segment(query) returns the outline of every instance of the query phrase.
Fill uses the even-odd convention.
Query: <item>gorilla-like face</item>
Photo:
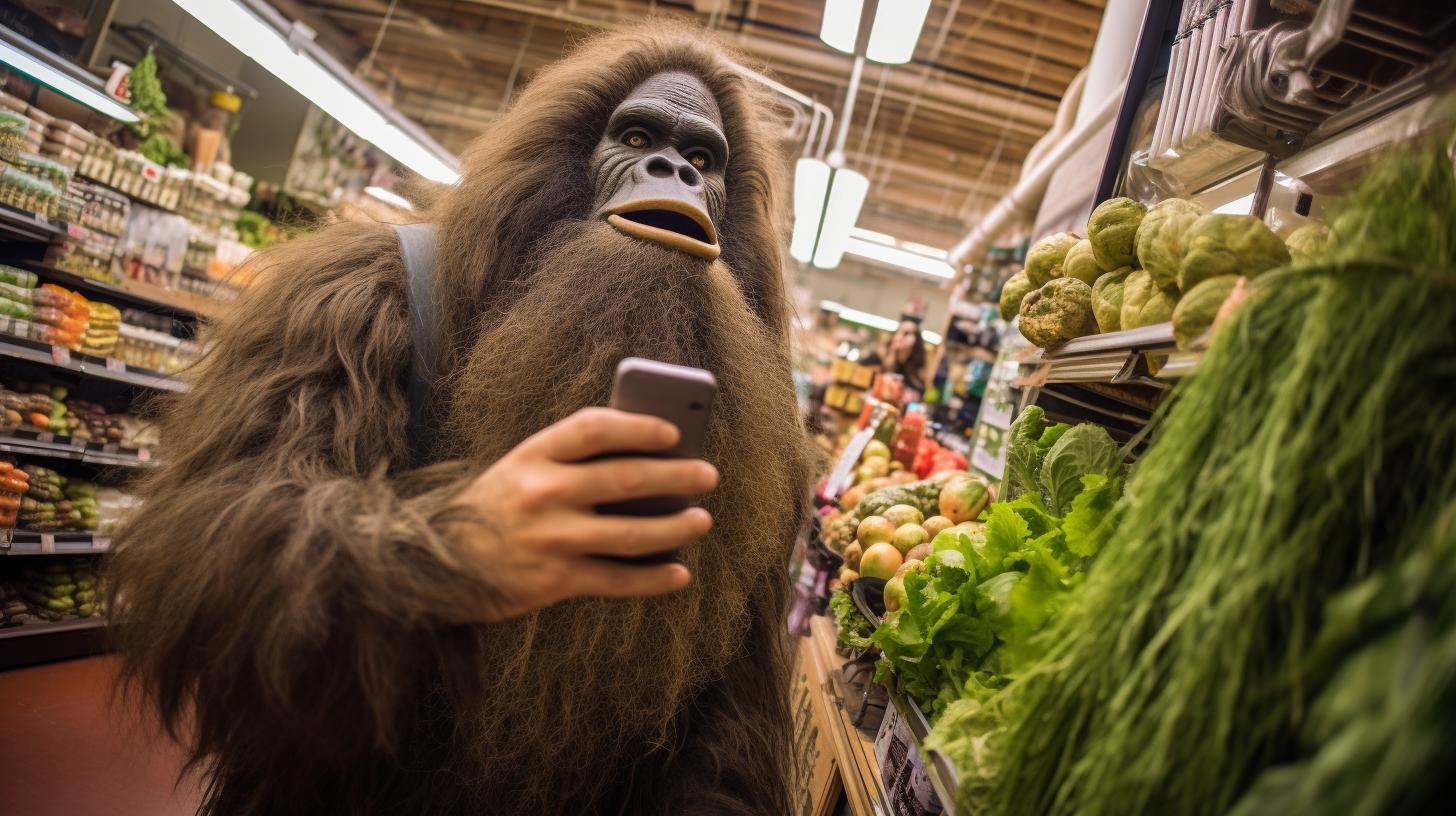
[[[722,217],[726,197],[724,185],[728,148],[717,103],[709,89],[698,78],[681,72],[664,72],[644,81],[615,110],[594,153],[596,217],[602,217],[622,233],[711,261],[721,253],[714,224]]]

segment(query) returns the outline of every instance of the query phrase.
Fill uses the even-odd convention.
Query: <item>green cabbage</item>
[[[1021,333],[1032,343],[1042,348],[1050,348],[1071,339],[1097,333],[1097,323],[1092,310],[1090,286],[1077,278],[1059,277],[1027,295],[1021,303],[1019,326]]]
[[[1024,272],[1019,272],[1008,279],[1003,285],[1000,297],[1000,314],[1003,320],[1010,321],[1018,315],[1021,303],[1025,296],[1037,287],[1033,286]]]
[[[1094,209],[1088,221],[1088,236],[1098,265],[1106,272],[1137,263],[1137,248],[1136,237],[1139,226],[1147,212],[1147,206],[1128,198],[1116,198],[1103,202]]]
[[[1290,262],[1290,254],[1283,241],[1259,219],[1253,216],[1212,213],[1197,220],[1185,233],[1183,242],[1184,256],[1180,267],[1178,285],[1184,293],[1205,280],[1219,275],[1232,274],[1253,278],[1270,269],[1286,265]]]
[[[1083,239],[1075,244],[1068,252],[1063,263],[1062,269],[1065,276],[1081,280],[1091,287],[1105,271],[1097,264],[1090,239]]]
[[[1167,199],[1151,208],[1139,226],[1136,237],[1138,258],[1144,268],[1151,274],[1156,285],[1166,288],[1176,285],[1183,257],[1183,235],[1201,217],[1208,214],[1208,210],[1195,202],[1179,199]]]
[[[1162,289],[1153,284],[1149,273],[1143,269],[1131,273],[1125,281],[1123,293],[1123,303],[1120,315],[1121,329],[1128,330],[1170,321],[1177,303],[1176,290]]]
[[[1092,299],[1093,312],[1101,332],[1106,333],[1119,331],[1121,327],[1120,314],[1124,300],[1125,281],[1134,270],[1130,265],[1100,276],[1093,286]]]
[[[1024,266],[1024,272],[1035,288],[1040,288],[1050,281],[1063,275],[1063,264],[1068,252],[1080,239],[1077,235],[1063,232],[1054,234],[1043,239],[1032,245],[1027,254]]]

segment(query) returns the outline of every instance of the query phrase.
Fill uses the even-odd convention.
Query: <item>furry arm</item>
[[[462,473],[457,465],[400,473],[390,467],[405,460],[403,386],[410,346],[403,267],[393,233],[380,225],[342,225],[263,254],[264,276],[212,330],[213,348],[191,378],[193,388],[162,406],[163,465],[142,487],[142,507],[123,529],[110,575],[113,616],[122,641],[126,676],[156,704],[169,730],[192,730],[198,761],[216,755],[245,734],[306,741],[315,749],[342,754],[363,744],[384,745],[409,722],[399,722],[400,712],[414,711],[421,677],[438,674],[453,641],[462,649],[469,640],[449,627],[490,596],[489,578],[455,548],[445,503]]]

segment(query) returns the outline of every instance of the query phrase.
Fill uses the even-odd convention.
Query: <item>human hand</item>
[[[680,435],[675,425],[661,418],[604,408],[588,408],[528,438],[475,479],[452,503],[469,521],[458,526],[471,555],[492,566],[494,596],[479,618],[484,621],[503,620],[571,597],[626,597],[662,594],[686,587],[690,572],[679,563],[635,565],[597,556],[635,557],[679,548],[704,535],[712,524],[708,511],[695,507],[664,517],[632,517],[597,514],[596,505],[654,496],[703,494],[717,486],[718,472],[705,461],[624,456],[587,462],[602,454],[638,451],[649,453],[673,448]]]

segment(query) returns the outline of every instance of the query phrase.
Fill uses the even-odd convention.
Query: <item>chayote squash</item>
[[[1326,225],[1319,223],[1311,223],[1294,230],[1285,242],[1290,254],[1292,263],[1300,264],[1314,262],[1323,259],[1328,249],[1329,229]]]
[[[1176,290],[1161,288],[1153,284],[1149,273],[1145,270],[1136,270],[1129,275],[1124,284],[1122,308],[1120,314],[1121,330],[1128,330],[1170,321],[1178,300]]]
[[[1063,264],[1068,252],[1080,239],[1076,234],[1062,232],[1047,236],[1030,247],[1026,256],[1024,272],[1033,286],[1039,289],[1053,279],[1063,276]]]
[[[1094,285],[1097,280],[1104,272],[1095,259],[1092,244],[1089,239],[1083,239],[1075,244],[1068,252],[1062,266],[1064,276],[1080,279],[1089,285]]]
[[[1183,254],[1183,237],[1188,228],[1200,218],[1208,214],[1208,210],[1200,204],[1182,199],[1167,199],[1151,208],[1139,226],[1136,237],[1138,258],[1142,265],[1152,276],[1155,285],[1165,288],[1177,285]]]
[[[1137,263],[1137,231],[1147,212],[1147,207],[1139,202],[1129,198],[1115,198],[1098,205],[1093,211],[1088,222],[1088,235],[1097,264],[1105,271],[1112,271],[1121,267]]]
[[[1021,305],[1019,327],[1021,332],[1031,343],[1045,349],[1053,347],[1071,339],[1097,333],[1097,323],[1092,311],[1090,286],[1075,278],[1060,277],[1052,280],[1042,287],[1026,296]]]
[[[1092,297],[1092,307],[1099,329],[1103,334],[1121,330],[1120,314],[1124,300],[1125,281],[1135,271],[1130,265],[1102,275],[1093,286]]]
[[[1259,219],[1254,216],[1213,213],[1199,218],[1185,233],[1183,245],[1184,255],[1180,268],[1178,284],[1181,290],[1186,292],[1204,280],[1224,274],[1242,275],[1251,279],[1270,269],[1288,264],[1291,256],[1283,241]]]
[[[1240,276],[1234,275],[1221,275],[1203,281],[1183,295],[1172,315],[1173,333],[1179,350],[1185,350],[1211,326],[1220,308],[1237,284]]]
[[[1018,315],[1022,298],[1037,287],[1032,285],[1024,272],[1018,272],[1010,278],[1003,284],[1000,297],[1000,314],[1003,320],[1010,321]]]

